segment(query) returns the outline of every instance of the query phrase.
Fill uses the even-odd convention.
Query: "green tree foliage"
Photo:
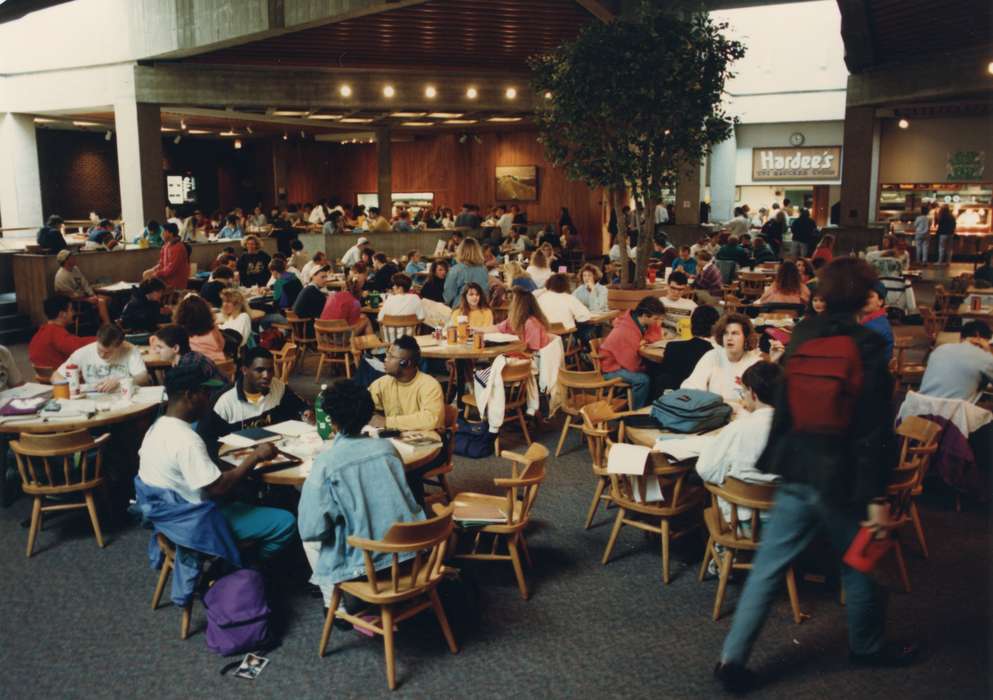
[[[711,146],[729,138],[736,121],[722,109],[722,99],[731,64],[745,54],[742,43],[724,38],[725,24],[714,23],[705,12],[679,17],[666,14],[652,2],[643,1],[635,13],[607,23],[591,23],[572,41],[559,46],[554,52],[531,58],[532,83],[540,105],[536,115],[540,136],[550,161],[564,170],[569,178],[619,193],[626,189],[645,209],[646,222],[639,235],[636,282],[643,286],[654,230],[654,210],[665,190],[675,188],[681,168],[697,167]],[[618,195],[615,199],[619,231],[623,232]],[[622,273],[626,280],[626,262]]]

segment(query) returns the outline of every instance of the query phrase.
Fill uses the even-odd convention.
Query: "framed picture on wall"
[[[499,166],[495,167],[496,183],[496,201],[538,201],[537,166],[530,165],[528,166]]]

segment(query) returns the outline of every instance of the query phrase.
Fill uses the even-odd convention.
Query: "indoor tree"
[[[531,57],[533,87],[540,103],[536,116],[542,142],[550,161],[570,178],[610,190],[620,232],[625,231],[621,213],[625,190],[645,206],[645,222],[638,236],[635,286],[643,286],[654,233],[654,211],[665,190],[675,188],[681,170],[698,166],[709,147],[730,137],[736,121],[722,109],[722,99],[731,64],[745,54],[743,45],[722,35],[727,24],[716,23],[704,12],[681,16],[669,15],[648,0],[643,0],[632,14],[606,23],[591,23],[573,40],[560,45],[553,53]],[[623,282],[627,282],[628,271],[626,245],[621,245]]]

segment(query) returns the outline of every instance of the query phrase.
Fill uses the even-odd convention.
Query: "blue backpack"
[[[709,431],[722,426],[729,422],[732,412],[731,407],[725,403],[720,395],[709,391],[690,389],[680,389],[666,392],[652,404],[651,417],[666,430],[678,433],[700,433]]]

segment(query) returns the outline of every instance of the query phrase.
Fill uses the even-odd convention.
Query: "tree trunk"
[[[654,214],[658,201],[653,199],[648,199],[645,204],[645,220],[640,230],[637,248],[636,268],[634,284],[635,288],[641,289],[645,287],[648,264],[650,253],[653,249],[655,227]]]
[[[626,285],[630,281],[628,272],[629,268],[629,259],[627,247],[627,232],[626,221],[622,212],[625,200],[625,189],[611,189],[612,197],[612,204],[616,215],[617,227],[617,234],[615,238],[615,243],[618,244],[620,252],[620,281],[622,286]]]

